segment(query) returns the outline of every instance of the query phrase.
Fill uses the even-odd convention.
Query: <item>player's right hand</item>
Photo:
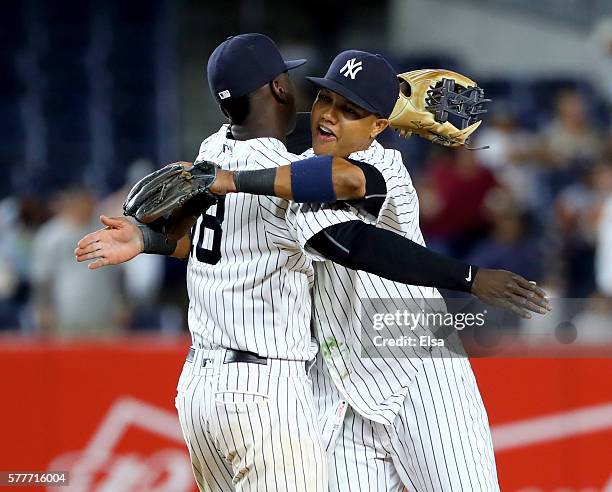
[[[538,287],[534,282],[530,282],[521,276],[510,271],[480,268],[477,273],[472,286],[472,294],[481,300],[494,306],[500,307],[511,310],[523,318],[531,318],[530,312],[545,314],[552,309],[550,303],[544,290]]]
[[[76,261],[81,262],[91,260],[96,260],[88,265],[89,269],[94,270],[106,266],[119,264],[130,260],[142,252],[144,247],[142,233],[136,225],[128,219],[123,217],[107,217],[102,215],[99,220],[106,227],[85,236],[79,241],[74,252]]]
[[[210,192],[216,195],[220,195],[220,196],[236,192],[236,185],[234,179],[235,172],[219,169],[217,171],[216,177],[209,189]]]

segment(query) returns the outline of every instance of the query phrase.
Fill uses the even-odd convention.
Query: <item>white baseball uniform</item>
[[[381,299],[386,312],[392,313],[400,307],[393,299],[413,299],[421,304],[431,302],[439,306],[441,297],[436,289],[398,284],[361,271],[354,271],[328,261],[316,261],[316,281],[313,291],[313,323],[323,354],[312,371],[324,442],[330,453],[329,464],[330,490],[349,491],[401,490],[404,485],[412,491],[498,490],[493,449],[486,413],[468,359],[459,357],[443,357],[438,349],[432,349],[429,357],[411,348],[396,348],[395,358],[361,357],[361,332],[368,322],[361,315],[362,299]],[[374,165],[385,176],[387,196],[376,218],[353,206],[350,220],[361,220],[396,233],[424,245],[419,225],[419,207],[417,194],[398,151],[385,149],[375,141],[368,150],[352,154],[351,158]],[[304,247],[310,238],[332,223],[338,211],[338,206],[313,206],[292,204],[286,217],[295,223],[299,241]],[[308,254],[315,260],[322,260],[314,250]]]
[[[224,491],[276,490],[317,491],[327,490],[326,460],[320,437],[311,381],[306,370],[306,362],[314,359],[318,347],[311,339],[311,289],[314,279],[313,266],[297,243],[285,217],[289,202],[281,199],[237,193],[227,196],[198,220],[192,232],[192,249],[188,266],[187,283],[190,302],[188,317],[193,346],[192,361],[186,362],[179,382],[176,403],[181,425],[189,450],[197,483],[201,490]],[[224,126],[202,143],[198,158],[213,161],[228,170],[264,169],[286,164],[300,158],[289,153],[280,141],[272,138],[259,138],[240,142],[227,137],[228,125]],[[225,363],[227,349],[249,352],[268,359],[266,364],[237,362]],[[340,216],[336,222],[347,219]]]

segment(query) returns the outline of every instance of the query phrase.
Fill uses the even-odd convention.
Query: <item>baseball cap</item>
[[[285,61],[274,41],[267,36],[257,33],[248,33],[229,37],[216,48],[209,58],[207,66],[207,73],[210,89],[217,102],[227,99],[243,96],[266,84],[285,71],[304,65],[305,59]]]
[[[380,55],[358,50],[349,50],[341,53],[333,60],[324,78],[312,77],[305,77],[316,85],[330,90],[341,95],[353,103],[371,112],[386,118],[390,115],[398,98],[399,90],[399,83],[396,72],[386,59]]]

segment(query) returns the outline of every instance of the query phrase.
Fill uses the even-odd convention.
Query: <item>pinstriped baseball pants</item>
[[[209,492],[242,491],[274,491],[327,492],[327,467],[325,453],[321,444],[316,411],[313,398],[312,383],[305,370],[304,362],[269,360],[267,365],[248,363],[223,363],[224,350],[212,351],[197,350],[193,362],[186,362],[177,387],[176,405],[182,430],[190,455],[195,478],[200,490]],[[203,359],[207,359],[206,364],[202,366]]]
[[[392,425],[386,425],[363,418],[349,407],[344,418],[344,425],[328,453],[329,473],[329,490],[343,492],[352,491],[400,491],[405,487],[411,492],[466,491],[499,491],[491,437],[487,416],[469,361],[464,358],[434,358],[425,360],[416,377],[409,387],[409,394]],[[317,404],[329,407],[330,397],[317,399]],[[320,416],[328,413],[329,408],[319,408]],[[321,375],[319,370],[314,377],[316,385]],[[326,388],[333,387],[333,383],[327,383]]]

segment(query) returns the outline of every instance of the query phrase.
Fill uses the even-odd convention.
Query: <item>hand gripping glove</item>
[[[217,202],[217,196],[209,191],[216,177],[217,165],[207,161],[197,161],[190,168],[178,163],[168,165],[146,176],[136,183],[129,193],[123,205],[124,214],[131,216],[143,224],[149,224],[164,218],[171,220],[172,215],[182,215],[177,213],[180,209],[188,204],[191,213],[200,214]],[[196,203],[198,210],[191,210]]]

